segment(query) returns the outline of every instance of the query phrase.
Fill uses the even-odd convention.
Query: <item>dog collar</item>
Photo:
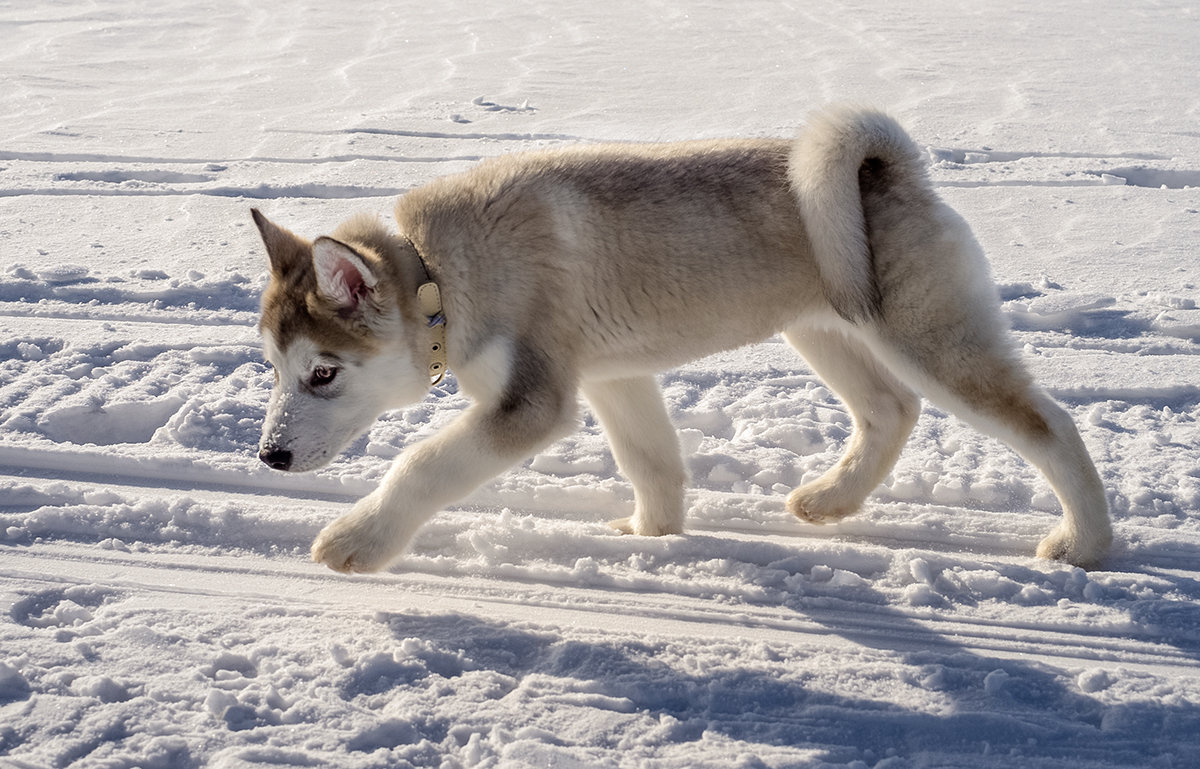
[[[426,320],[430,333],[430,338],[427,347],[429,361],[428,370],[432,385],[438,384],[443,378],[448,368],[445,346],[446,330],[446,321],[438,285],[433,280],[426,263],[416,246],[409,238],[404,237],[411,247],[424,274],[425,280],[417,289],[418,310]]]
[[[431,380],[431,386],[440,383],[447,369],[447,362],[445,349],[446,321],[442,306],[439,287],[431,280],[424,283],[418,288],[417,295],[419,310],[426,319],[431,338],[427,347],[430,361],[428,370]]]

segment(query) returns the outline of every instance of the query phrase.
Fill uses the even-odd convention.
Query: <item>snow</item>
[[[1200,15],[1187,1],[1066,3],[849,0],[841,3],[523,2],[200,3],[0,3],[0,710],[0,766],[24,767],[642,767],[1173,767],[1200,767],[1200,256]],[[928,406],[896,468],[858,516],[822,529],[786,515],[782,494],[835,462],[852,426],[843,405],[779,339],[668,371],[660,378],[694,478],[688,534],[654,540],[619,536],[604,526],[633,500],[589,414],[578,431],[434,519],[390,572],[347,579],[307,560],[312,535],[376,483],[394,456],[466,407],[451,376],[421,404],[385,416],[328,469],[301,477],[272,473],[253,456],[270,384],[254,324],[267,265],[247,210],[253,204],[296,231],[315,236],[357,210],[388,213],[395,194],[494,154],[572,142],[792,135],[809,110],[834,100],[886,107],[927,147],[933,184],[972,224],[989,255],[1023,359],[1076,419],[1108,488],[1119,543],[1103,568],[1089,572],[1031,557],[1059,510],[1046,482],[1002,445]]]

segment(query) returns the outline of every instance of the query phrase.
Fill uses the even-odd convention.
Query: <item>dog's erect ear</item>
[[[332,238],[322,237],[316,240],[313,246],[313,264],[320,294],[344,312],[351,312],[357,309],[363,298],[369,296],[376,286],[377,279],[363,258],[350,247]]]
[[[272,271],[279,275],[285,274],[293,267],[307,257],[309,244],[288,230],[275,224],[268,219],[257,208],[251,208],[252,216],[266,247]]]

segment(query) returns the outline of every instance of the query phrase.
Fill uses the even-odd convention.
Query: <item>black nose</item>
[[[287,450],[274,447],[265,447],[260,450],[259,455],[260,460],[275,470],[286,471],[290,469],[293,457],[292,452]]]

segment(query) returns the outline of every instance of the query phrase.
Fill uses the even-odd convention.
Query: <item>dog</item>
[[[395,203],[396,233],[375,217],[360,215],[311,242],[251,211],[269,256],[270,277],[262,298],[260,335],[275,377],[259,448],[260,460],[279,471],[304,472],[327,464],[383,412],[418,401],[449,368],[473,403],[443,431],[403,451],[375,490],[322,530],[312,545],[312,559],[341,572],[372,572],[390,565],[429,517],[573,429],[581,392],[607,435],[617,465],[635,489],[633,514],[612,524],[623,533],[657,536],[683,532],[687,472],[654,374],[687,361],[781,334],[848,406],[855,428],[841,461],[820,477],[790,492],[785,507],[803,521],[829,524],[852,514],[889,473],[918,417],[921,395],[1006,442],[1045,475],[1060,500],[1064,518],[1037,546],[1037,556],[1086,567],[1098,564],[1113,539],[1104,488],[1071,417],[1034,383],[1015,354],[982,250],[965,222],[930,187],[921,150],[892,118],[873,110],[842,107],[812,117],[797,138],[589,145],[501,156],[407,192]]]

